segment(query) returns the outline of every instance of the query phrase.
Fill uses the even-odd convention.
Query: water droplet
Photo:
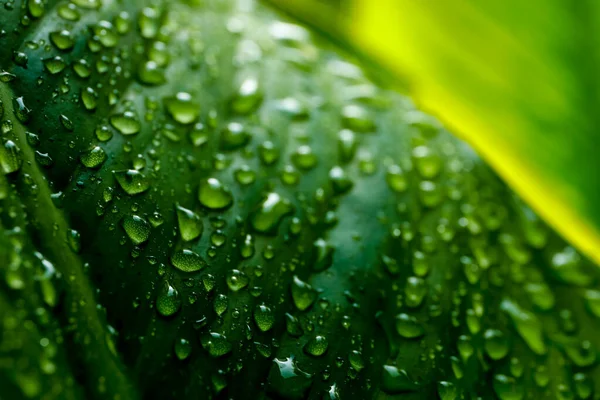
[[[249,283],[249,279],[247,275],[243,272],[234,268],[233,270],[228,271],[227,275],[226,280],[228,286],[232,291],[236,292],[246,287]]]
[[[170,259],[173,266],[180,270],[184,272],[194,272],[202,269],[206,266],[206,262],[199,255],[192,251],[187,249],[186,249],[175,252]]]
[[[70,118],[63,114],[60,114],[59,119],[64,128],[68,130],[69,131],[73,131],[74,129],[74,125]]]
[[[179,338],[181,339],[176,339],[174,346],[174,350],[176,357],[180,360],[184,360],[188,358],[191,352],[192,348],[192,346],[189,341],[183,338]]]
[[[140,82],[152,86],[165,84],[166,80],[165,73],[164,69],[159,66],[155,61],[147,61],[139,64],[137,72]]]
[[[508,354],[509,348],[508,338],[500,331],[496,329],[489,329],[485,331],[484,336],[485,343],[484,344],[485,350],[489,357],[493,360],[499,360],[503,358]]]
[[[317,165],[317,158],[313,151],[311,147],[307,145],[303,145],[298,147],[291,157],[293,164],[298,168],[302,170],[309,170],[313,168]]]
[[[241,114],[247,114],[255,110],[259,106],[262,101],[263,96],[259,86],[259,81],[255,78],[248,78],[242,82],[238,90],[231,103],[231,108],[234,113]]]
[[[220,145],[221,149],[226,150],[234,150],[241,147],[245,146],[250,140],[251,136],[244,125],[238,122],[229,122],[226,127],[222,130],[220,138]]]
[[[140,172],[136,170],[126,170],[124,171],[113,171],[114,176],[121,187],[127,194],[132,195],[139,194],[144,192],[149,189],[150,185],[150,181]]]
[[[154,8],[148,7],[144,7],[141,11],[138,17],[138,25],[141,36],[146,39],[151,39],[155,38],[158,33],[160,26],[160,13]]]
[[[264,199],[257,210],[253,214],[251,218],[251,223],[254,230],[260,233],[265,233],[269,234],[274,232],[278,227],[281,220],[287,215],[293,212],[294,208],[288,200],[283,198],[278,193],[270,192]]]
[[[418,338],[424,335],[424,330],[422,326],[415,317],[404,313],[396,315],[396,329],[399,335],[405,338],[410,339]]]
[[[233,202],[233,197],[230,190],[221,183],[221,181],[215,178],[208,178],[200,184],[198,192],[198,199],[202,205],[210,209],[217,210],[229,207]]]
[[[325,239],[319,238],[313,244],[313,251],[312,270],[316,272],[320,272],[326,270],[332,265],[333,261],[333,256],[335,251],[335,247],[329,244]]]
[[[271,308],[265,305],[258,305],[254,311],[254,320],[259,329],[263,332],[269,331],[272,328],[275,321],[275,316]]]
[[[20,52],[15,51],[14,53],[13,51],[13,60],[15,64],[21,67],[26,69],[27,67],[28,61],[28,57],[26,53]]]
[[[329,172],[329,178],[332,185],[333,189],[336,194],[343,194],[347,192],[352,188],[354,184],[353,182],[342,168],[338,166],[334,166]]]
[[[496,374],[493,379],[493,387],[496,394],[500,400],[519,400],[523,399],[524,395],[523,389],[521,384],[514,378],[500,374]]]
[[[27,4],[29,13],[33,18],[39,18],[43,16],[45,11],[45,3],[41,0],[28,0]]]
[[[241,185],[245,186],[254,183],[256,177],[256,173],[247,165],[243,165],[235,170],[234,175],[236,181]]]
[[[432,179],[436,177],[440,172],[442,167],[442,161],[438,154],[435,153],[430,147],[424,146],[418,146],[413,149],[412,154],[415,164],[417,170],[423,178],[428,179]]]
[[[75,253],[79,253],[81,249],[81,236],[79,232],[73,229],[68,229],[66,233],[67,244],[68,244],[71,250]]]
[[[212,332],[201,337],[201,343],[204,349],[208,352],[210,356],[215,357],[215,358],[225,356],[232,350],[232,346],[225,336],[218,333]]]
[[[291,286],[291,290],[292,298],[296,307],[301,311],[303,311],[307,309],[313,304],[316,299],[318,294],[316,290],[312,288],[312,286],[305,282],[301,280],[296,276],[294,276]]]
[[[294,316],[286,312],[285,317],[286,325],[286,329],[289,335],[293,337],[298,337],[302,336],[304,332],[301,325],[299,320]]]
[[[174,96],[165,98],[164,103],[166,110],[173,119],[178,122],[186,125],[194,123],[198,117],[200,112],[200,105],[194,101],[189,93],[183,92],[179,92]]]
[[[110,118],[110,122],[113,127],[118,130],[121,134],[126,135],[130,135],[137,134],[141,129],[141,125],[139,120],[137,116],[134,112],[130,111],[125,111],[124,113],[112,115]]]
[[[62,3],[57,6],[58,10],[58,15],[63,19],[69,21],[78,21],[80,18],[80,13],[77,8],[75,4],[71,3]]]
[[[276,107],[278,110],[285,114],[289,117],[295,120],[300,120],[305,119],[309,117],[309,112],[308,108],[305,103],[295,98],[289,97],[281,99],[277,102]]]
[[[344,106],[341,113],[342,115],[342,123],[344,126],[346,128],[356,132],[371,132],[375,130],[375,123],[372,117],[368,111],[364,107],[357,105],[352,104]]]
[[[350,352],[349,357],[349,361],[351,366],[357,371],[361,371],[365,366],[364,357],[363,359],[362,353],[356,350],[354,350]]]
[[[97,168],[101,166],[105,162],[107,158],[105,151],[99,146],[95,146],[90,150],[80,156],[80,160],[83,165],[88,168]]]
[[[255,253],[254,240],[253,236],[249,234],[248,234],[244,236],[244,239],[240,247],[240,255],[245,259],[251,258],[254,254]]]
[[[408,186],[408,183],[406,175],[401,168],[397,165],[392,165],[388,167],[386,175],[386,181],[390,189],[398,193],[401,193],[407,190]]]
[[[171,316],[178,312],[181,306],[181,301],[180,296],[178,291],[165,280],[160,286],[156,300],[156,308],[159,313],[164,316],[167,317]]]
[[[10,174],[16,172],[21,168],[22,164],[22,157],[21,152],[18,146],[11,140],[7,140],[4,145],[0,147],[0,166],[5,174]]]
[[[55,56],[55,57],[48,58],[43,60],[43,62],[44,66],[49,73],[54,75],[59,73],[63,71],[66,66],[66,64],[64,60],[59,56]]]
[[[75,43],[75,41],[71,33],[67,30],[62,30],[51,32],[49,36],[52,43],[60,50],[67,51],[72,49]]]
[[[14,111],[16,118],[24,124],[26,124],[29,122],[31,114],[31,110],[25,105],[23,97],[18,97],[13,100]]]
[[[283,359],[274,358],[273,362],[275,364],[270,373],[268,378],[269,386],[269,391],[274,391],[276,398],[285,398],[302,399],[307,398],[306,394],[312,383],[312,375],[300,369],[297,364],[293,356]]]
[[[541,323],[535,315],[522,309],[514,302],[506,298],[500,303],[500,308],[508,314],[511,318],[517,331],[532,351],[539,355],[544,355],[547,351],[543,336],[543,332]]]
[[[576,366],[581,367],[587,367],[591,366],[596,363],[597,355],[597,351],[594,347],[590,341],[585,340],[577,343],[567,343],[564,348],[565,352],[569,358]]]
[[[185,241],[190,241],[195,239],[201,236],[203,231],[203,225],[202,221],[198,215],[192,211],[182,207],[176,204],[176,211],[178,223],[179,230],[181,238]]]
[[[138,245],[145,242],[149,239],[150,233],[150,225],[147,220],[142,217],[136,215],[132,215],[124,218],[122,224],[124,229],[128,236],[135,245]]]
[[[97,23],[92,29],[95,36],[95,39],[99,41],[104,47],[109,48],[115,47],[117,45],[119,37],[112,23],[106,20],[102,20]]]
[[[308,354],[312,356],[317,357],[321,356],[325,354],[328,348],[328,340],[323,336],[318,335],[311,338],[304,346],[304,351]]]
[[[418,389],[418,384],[414,380],[409,377],[407,372],[392,365],[383,365],[382,390],[386,393],[391,394],[395,394],[414,391]]]
[[[91,87],[87,87],[82,89],[81,94],[81,99],[84,106],[87,110],[94,110],[97,106],[97,101],[98,95],[96,91],[92,88]]]
[[[271,165],[275,163],[279,159],[280,155],[279,149],[275,145],[272,141],[264,141],[259,148],[259,152],[261,161],[266,165]]]
[[[227,296],[223,294],[219,294],[215,299],[213,305],[214,311],[218,314],[216,315],[221,316],[224,314],[228,307],[228,300]]]
[[[102,0],[71,0],[72,3],[81,8],[86,9],[96,9],[100,8],[102,4]]]
[[[422,303],[424,298],[427,293],[427,286],[425,282],[422,278],[412,276],[408,278],[406,283],[405,290],[405,302],[407,307],[414,308],[419,307]]]
[[[89,77],[91,75],[92,71],[90,66],[86,60],[84,59],[79,59],[73,64],[73,68],[75,72],[79,77],[84,79]]]
[[[347,129],[344,129],[339,132],[338,137],[338,152],[340,161],[345,164],[349,162],[353,159],[356,152],[357,146],[357,141],[355,135],[352,131]]]

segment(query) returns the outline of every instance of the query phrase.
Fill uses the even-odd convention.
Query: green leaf
[[[11,2],[0,15],[0,99],[2,103],[0,161],[0,385],[5,398],[81,399],[140,398],[329,399],[498,397],[504,399],[531,396],[589,398],[597,380],[600,271],[549,228],[464,144],[407,99],[366,77],[371,71],[323,38],[285,20],[266,6],[252,2],[218,1],[121,2],[78,0],[71,3],[26,1]]]
[[[596,172],[600,166],[596,152],[598,89],[597,69],[600,8],[594,0],[573,2],[559,0],[509,1],[498,2],[386,0],[382,1],[354,0],[342,2],[290,1],[271,0],[275,4],[357,49],[394,75],[422,107],[437,115],[473,146],[490,164],[546,221],[599,264],[600,260],[600,213],[597,206],[600,200],[600,178]]]

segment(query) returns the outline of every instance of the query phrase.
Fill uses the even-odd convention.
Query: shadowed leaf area
[[[466,145],[449,134],[435,119],[417,110],[409,99],[389,90],[341,50],[254,1],[139,1],[75,0],[68,2],[34,0],[7,2],[0,12],[0,228],[0,399],[426,399],[497,398],[504,400],[535,398],[589,399],[595,397],[600,320],[599,270],[544,224]]]

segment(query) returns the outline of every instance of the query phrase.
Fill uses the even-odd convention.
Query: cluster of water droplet
[[[600,323],[600,275],[590,263],[548,229],[466,146],[450,136],[434,119],[415,109],[408,99],[375,86],[358,66],[343,60],[334,49],[316,47],[306,28],[283,22],[262,7],[207,1],[156,2],[147,6],[95,0],[48,1],[30,0],[8,2],[0,24],[0,44],[13,50],[0,61],[0,177],[1,267],[6,288],[1,288],[0,313],[5,335],[0,335],[0,356],[14,371],[12,381],[26,397],[77,398],[79,389],[70,375],[70,342],[77,343],[96,396],[123,389],[117,353],[143,384],[142,393],[170,398],[192,393],[205,397],[226,393],[237,399],[259,390],[283,398],[371,399],[380,391],[391,396],[404,393],[444,399],[475,398],[525,399],[534,396],[567,399],[593,399],[598,343],[593,329]]]

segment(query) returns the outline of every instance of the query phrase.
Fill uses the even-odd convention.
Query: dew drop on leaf
[[[186,92],[178,92],[175,96],[164,98],[164,104],[166,109],[170,116],[176,121],[182,124],[186,125],[194,123],[198,118],[200,111],[200,107],[198,103],[194,101],[191,95]]]
[[[176,288],[175,288],[167,281],[163,281],[158,290],[156,301],[156,308],[159,313],[163,316],[168,317],[173,315],[178,312],[181,307],[182,301],[181,303],[180,295]]]
[[[177,205],[175,205],[179,230],[181,238],[185,241],[190,241],[198,238],[202,235],[203,231],[203,225],[202,221],[198,215],[192,211]]]
[[[259,329],[263,332],[269,331],[272,328],[275,321],[275,316],[271,308],[263,304],[264,305],[259,305],[255,307],[254,314],[254,320]]]
[[[110,122],[113,127],[123,135],[130,135],[137,134],[141,129],[141,125],[139,120],[137,116],[134,112],[130,111],[126,111],[120,114],[116,114],[110,117]]]
[[[294,209],[292,204],[287,199],[283,198],[278,194],[274,192],[270,192],[264,199],[257,210],[252,214],[251,222],[253,229],[260,233],[273,233],[277,228],[283,217],[293,212]]]
[[[296,276],[294,276],[291,286],[291,290],[292,298],[297,309],[303,311],[309,308],[313,304],[316,299],[318,294],[316,290],[312,288],[312,286],[305,282],[301,280]]]
[[[52,43],[60,50],[67,51],[72,49],[75,43],[73,36],[68,30],[62,30],[51,32],[49,36]]]
[[[171,262],[173,266],[180,270],[184,272],[194,272],[202,269],[206,266],[206,262],[196,253],[188,249],[177,251],[171,256]]]
[[[229,207],[233,202],[233,197],[230,190],[219,180],[215,178],[209,178],[200,183],[198,194],[198,198],[201,204],[205,207],[215,210],[223,209]]]
[[[101,166],[105,162],[107,157],[105,152],[100,146],[96,146],[92,148],[92,149],[81,155],[80,160],[83,165],[88,168],[97,168]]]
[[[249,278],[245,273],[241,271],[236,269],[231,269],[233,270],[228,271],[226,279],[227,284],[230,290],[236,292],[246,287],[249,283]]]
[[[174,348],[174,352],[176,356],[179,360],[183,360],[187,359],[190,355],[192,350],[192,345],[187,339],[181,338],[175,340]]]
[[[328,340],[324,336],[318,335],[313,337],[306,343],[304,347],[304,351],[309,355],[316,357],[322,356],[327,352],[328,348]]]
[[[134,195],[142,193],[149,189],[150,185],[150,181],[146,178],[144,174],[136,170],[127,170],[123,171],[113,171],[114,176],[121,187],[126,193],[130,195]]]
[[[227,355],[232,349],[232,345],[224,335],[218,333],[212,332],[201,337],[201,343],[203,348],[208,352],[210,356],[217,358]]]
[[[122,224],[123,227],[128,236],[135,245],[141,244],[147,241],[149,238],[151,230],[150,225],[146,219],[137,215],[132,215],[124,218]]]

